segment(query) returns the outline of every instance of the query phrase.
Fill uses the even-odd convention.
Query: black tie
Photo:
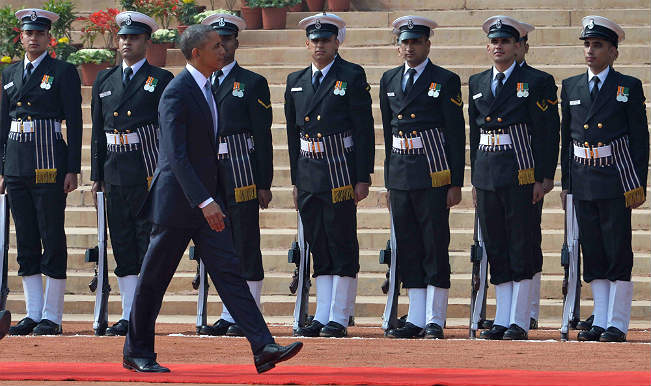
[[[592,102],[593,101],[594,102],[597,97],[599,90],[598,83],[599,85],[600,79],[598,76],[593,76],[592,80],[590,80],[594,83],[590,94]]]
[[[505,74],[501,72],[499,72],[496,74],[497,84],[495,90],[495,97],[497,98],[503,87],[503,81],[505,77]]]
[[[318,89],[320,85],[320,80],[322,76],[322,72],[319,70],[318,70],[314,73],[313,80],[313,84],[312,82],[314,92],[316,92]]]
[[[33,68],[33,64],[30,62],[28,62],[26,66],[26,71],[24,76],[23,77],[23,82],[25,82],[30,76],[32,72]]]
[[[407,79],[404,92],[405,96],[406,94],[407,96],[412,89],[414,84],[414,77],[416,73],[416,70],[410,67],[407,71]]]
[[[221,70],[217,70],[214,74],[213,86],[215,89],[219,87],[220,83],[219,78],[223,75],[223,71],[220,69]]]
[[[124,87],[126,87],[130,80],[130,77],[133,71],[131,67],[126,67],[123,72],[123,83]]]

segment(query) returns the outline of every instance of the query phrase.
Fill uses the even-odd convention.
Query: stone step
[[[196,295],[190,294],[185,295],[167,294],[164,298],[160,312],[161,316],[172,315],[196,315]],[[295,296],[273,295],[271,296],[262,296],[261,301],[262,312],[266,316],[287,316],[293,313],[295,302]],[[356,298],[355,315],[361,317],[382,315],[386,301],[386,296],[360,296]],[[64,314],[93,314],[95,295],[66,295],[64,302]],[[469,313],[469,298],[449,298],[447,312],[447,318],[467,318]],[[544,319],[561,318],[563,301],[559,299],[541,299],[540,306],[540,317]],[[651,319],[651,301],[641,300],[632,301],[631,318],[634,322]],[[212,320],[217,320],[221,311],[221,301],[218,296],[209,296],[207,310]],[[22,294],[10,294],[7,303],[7,309],[23,312],[24,308],[24,302]],[[121,302],[119,296],[110,296],[108,313],[118,315],[121,311]],[[399,300],[398,315],[403,315],[407,313],[408,305],[408,297],[403,295]],[[581,300],[582,315],[587,315],[593,307],[593,302],[589,300]],[[487,301],[487,315],[495,315],[495,299],[490,297]],[[309,313],[313,314],[315,310],[315,296],[310,296]]]
[[[262,294],[267,296],[272,295],[291,295],[288,289],[288,285],[291,280],[291,273],[266,273],[263,285]],[[385,279],[385,273],[359,273],[357,296],[368,296],[381,295],[381,286]],[[89,294],[88,284],[93,276],[92,272],[69,272],[67,273],[66,288],[66,293],[82,295]],[[541,299],[562,299],[562,290],[563,275],[543,275],[541,279]],[[191,283],[195,274],[191,272],[176,272],[166,291],[173,294],[192,293]],[[449,296],[455,298],[462,298],[468,296],[471,279],[471,274],[462,274],[452,273],[451,278],[451,284]],[[634,284],[633,300],[651,300],[650,277],[633,276],[632,280]],[[8,285],[11,291],[18,293],[22,288],[21,279],[17,276],[17,272],[13,271],[9,273]],[[111,273],[108,280],[111,287],[111,294],[117,295],[119,291],[117,278]],[[581,295],[582,299],[592,299],[591,286],[584,282]],[[490,284],[488,292],[488,297],[495,298],[494,286]],[[211,282],[209,292],[213,296],[218,294]],[[315,285],[310,290],[310,295],[316,295]]]
[[[296,265],[287,263],[287,251],[289,245],[282,249],[266,249],[262,250],[264,269],[266,273],[292,273]],[[450,250],[450,264],[452,273],[471,273],[472,267],[469,260],[469,252],[470,244],[458,250]],[[360,273],[379,272],[384,273],[387,267],[378,263],[379,249],[361,249],[360,254]],[[544,251],[543,268],[544,274],[561,275],[565,272],[560,264],[560,245],[551,245],[549,250]],[[68,248],[68,271],[92,272],[95,264],[85,262],[84,255],[85,249],[77,248]],[[651,270],[651,255],[647,252],[636,252],[634,258],[633,275],[640,276],[648,275]],[[177,269],[177,272],[189,272],[193,274],[196,272],[196,262],[189,260],[187,249]],[[15,248],[10,248],[9,253],[8,264],[9,270],[18,271]],[[115,261],[110,247],[108,253],[108,260],[109,270],[111,274],[115,268]]]
[[[243,66],[255,65],[260,63],[260,58],[264,56],[266,65],[294,65],[298,63],[310,63],[310,52],[304,47],[297,46],[301,43],[297,41],[296,45],[287,47],[241,48],[237,50],[237,61]],[[430,57],[444,59],[435,62],[443,66],[465,64],[469,63],[482,64],[489,68],[491,62],[486,52],[484,45],[470,45],[466,46],[447,47],[443,46],[432,47]],[[396,48],[392,46],[360,47],[348,47],[344,46],[338,50],[343,58],[354,63],[359,63],[365,65],[397,65],[402,62],[396,53]],[[532,45],[528,57],[532,65],[551,64],[567,64],[584,63],[583,51],[580,46],[540,46]],[[619,49],[619,55],[616,64],[634,64],[645,63],[649,59],[650,48],[648,44],[620,44]],[[170,49],[167,53],[168,66],[182,66],[186,63],[179,49]],[[374,78],[369,78],[372,83]]]
[[[543,2],[532,2],[528,0],[466,0],[462,2],[454,0],[356,0],[351,3],[355,6],[355,10],[362,11],[371,11],[404,10],[408,12],[423,10],[438,10],[443,11],[455,9],[481,10],[486,9],[490,10],[495,9],[499,9],[508,10],[526,8],[535,9],[563,9],[570,10],[586,8],[592,8],[597,15],[602,9],[625,8],[644,8],[649,6],[648,2],[640,0],[619,0],[615,2],[608,0],[550,0]]]
[[[292,228],[277,228],[271,229],[267,228],[261,229],[261,249],[287,249],[295,239],[296,231],[294,224],[286,224]],[[356,230],[360,249],[370,249],[379,250],[385,247],[389,232],[388,228],[364,228]],[[96,228],[88,227],[66,227],[67,246],[71,248],[88,248],[97,244]],[[466,250],[472,243],[473,229],[456,227],[451,230],[450,250]],[[543,237],[542,246],[543,250],[556,250],[562,245],[564,236],[562,229],[543,229],[542,233]],[[649,230],[632,230],[632,247],[635,252],[649,252]],[[10,235],[10,245],[16,245],[15,229],[11,226]]]

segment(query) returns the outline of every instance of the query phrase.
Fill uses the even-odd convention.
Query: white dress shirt
[[[493,95],[495,95],[496,85],[497,87],[497,81],[498,83],[496,76],[499,72],[493,65],[492,77],[491,88]],[[503,86],[507,81],[509,77],[515,68],[516,63],[515,59],[512,64],[508,69],[503,72],[505,76],[505,77],[502,82]]]
[[[425,58],[427,59],[413,69],[417,70],[413,77],[413,83],[415,84],[417,79],[422,73],[429,62],[429,58]],[[407,82],[407,77],[406,75],[407,71],[411,68],[405,61],[404,66],[401,86],[403,91],[405,90]]]

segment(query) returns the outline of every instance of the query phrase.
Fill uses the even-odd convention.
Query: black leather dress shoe
[[[516,324],[511,324],[508,329],[504,332],[502,339],[505,340],[526,340],[528,339],[528,335],[526,331],[522,328]]]
[[[415,325],[410,322],[406,322],[404,326],[397,328],[388,330],[385,334],[386,337],[393,338],[404,339],[419,338],[423,337],[424,329]]]
[[[196,334],[199,335],[213,335],[213,327],[208,325],[202,325],[200,326],[196,326]]]
[[[124,356],[123,359],[123,367],[126,369],[138,372],[159,373],[170,372],[170,369],[162,366],[158,364],[154,358],[139,358]]]
[[[594,315],[589,316],[585,321],[579,321],[576,325],[576,329],[578,330],[582,330],[586,331],[591,330],[594,319]]]
[[[1,339],[6,335],[9,330],[11,323],[11,314],[9,310],[3,310],[1,311],[0,312],[0,339]]]
[[[606,329],[600,336],[599,341],[604,342],[626,342],[626,334],[617,328],[612,326]]]
[[[254,355],[254,362],[258,373],[262,373],[275,367],[275,364],[284,361],[288,360],[295,356],[303,347],[303,342],[295,342],[287,346],[282,346],[275,343],[267,344],[258,354]]]
[[[241,337],[244,336],[244,333],[241,328],[236,324],[232,324],[228,329],[225,335],[230,336],[237,336]]]
[[[495,320],[491,320],[485,319],[487,320],[480,320],[478,324],[480,329],[491,329],[493,325],[494,321]]]
[[[218,321],[213,324],[212,329],[211,335],[216,336],[224,336],[227,332],[230,326],[231,326],[235,323],[232,323],[223,319],[219,319]]]
[[[107,329],[105,335],[108,336],[125,336],[128,332],[129,325],[129,321],[127,320],[121,319],[111,327]]]
[[[61,325],[55,323],[47,319],[42,319],[33,330],[33,335],[62,335],[62,329]]]
[[[507,330],[507,327],[502,326],[500,325],[492,324],[491,328],[487,330],[481,332],[480,337],[480,338],[484,339],[493,340],[500,340],[503,338],[504,334]]]
[[[310,324],[304,327],[300,327],[298,330],[294,331],[294,336],[317,337],[318,337],[324,325],[317,320],[313,320]]]
[[[578,333],[577,338],[578,341],[599,341],[600,337],[605,330],[603,328],[596,326],[593,325],[591,329],[587,331],[582,331]]]
[[[435,323],[429,323],[425,326],[424,333],[424,338],[429,339],[444,339],[443,328],[437,324]]]
[[[29,317],[25,317],[16,324],[16,325],[9,328],[9,335],[29,335],[34,329],[38,323]]]
[[[531,330],[538,329],[538,320],[534,319],[535,318],[530,318],[530,324],[529,329]]]
[[[320,334],[321,337],[328,337],[341,338],[347,336],[347,328],[342,325],[334,321],[330,321],[321,329]]]

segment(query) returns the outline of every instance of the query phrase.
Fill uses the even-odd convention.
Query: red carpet
[[[165,374],[146,374],[130,372],[124,369],[117,363],[67,363],[45,362],[0,362],[0,380],[71,381],[190,383],[223,384],[279,384],[388,385],[577,385],[589,385],[593,386],[608,385],[626,386],[631,385],[649,385],[651,377],[650,372],[577,372],[506,370],[394,368],[352,367],[347,368],[281,365],[261,376],[256,373],[253,365],[173,364],[162,364],[170,367],[173,372]]]

